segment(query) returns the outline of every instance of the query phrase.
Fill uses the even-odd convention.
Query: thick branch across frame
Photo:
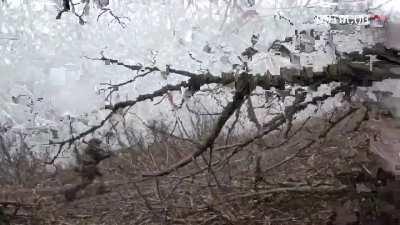
[[[297,70],[282,68],[280,76],[271,76],[268,72],[265,74],[251,74],[244,72],[246,78],[256,86],[269,90],[273,87],[280,90],[284,89],[286,83],[307,86],[318,84],[328,83],[333,81],[342,82],[353,85],[367,86],[372,84],[372,81],[379,81],[389,78],[400,78],[399,74],[390,69],[394,66],[398,66],[398,56],[391,54],[388,56],[383,56],[384,60],[376,63],[372,72],[367,64],[355,63],[350,60],[341,60],[339,64],[328,65],[322,72],[315,72],[305,69],[301,70]],[[190,78],[189,80],[173,85],[167,85],[152,93],[140,95],[134,100],[123,101],[106,107],[110,112],[104,120],[98,125],[92,127],[76,136],[60,142],[50,142],[50,144],[59,144],[59,149],[56,155],[50,163],[53,163],[62,151],[65,144],[71,145],[74,141],[81,139],[99,129],[111,118],[114,113],[121,109],[135,105],[140,102],[148,100],[152,100],[157,97],[162,97],[170,91],[179,91],[183,87],[194,88],[195,92],[203,85],[212,83],[226,85],[236,81],[234,73],[224,73],[220,76],[215,76],[209,73],[202,74],[198,74],[187,71],[174,69],[167,65],[165,72],[172,73]],[[212,132],[200,149],[202,151],[197,151],[192,156],[196,157],[212,145],[220,130],[231,114],[231,110],[242,103],[240,96],[244,94],[236,86],[235,99],[229,104],[228,104],[220,116],[217,124]],[[156,67],[145,67],[141,65],[128,65],[114,59],[108,58],[103,55],[101,58],[90,58],[93,60],[99,60],[111,64],[120,65],[134,71],[148,72],[163,71]],[[168,174],[177,168],[181,167],[189,163],[192,159],[185,159],[167,170],[149,174],[144,174],[150,176],[156,176]],[[293,108],[287,108],[285,111],[290,114],[291,110],[297,111],[301,108],[305,107],[302,103]],[[381,48],[373,48],[369,51],[378,51],[380,55],[383,55]],[[324,96],[320,99],[316,98],[312,100],[319,101],[324,100]],[[355,57],[360,58],[360,56]]]

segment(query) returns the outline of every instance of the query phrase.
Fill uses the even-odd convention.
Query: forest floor
[[[273,135],[241,150],[228,161],[208,168],[207,158],[199,159],[194,164],[165,177],[155,178],[143,178],[139,175],[145,171],[151,171],[174,162],[185,153],[184,143],[169,143],[167,150],[151,153],[125,152],[101,164],[100,168],[104,175],[106,191],[100,194],[96,191],[100,183],[95,183],[81,193],[75,201],[70,202],[64,201],[63,190],[79,180],[72,170],[62,170],[42,182],[34,188],[2,187],[3,202],[10,201],[7,212],[13,214],[11,224],[32,225],[60,224],[72,225],[189,224],[215,225],[219,224],[250,225],[291,224],[342,225],[358,224],[383,225],[399,224],[400,184],[396,181],[389,181],[383,186],[376,187],[377,180],[373,177],[368,178],[361,176],[365,167],[371,168],[375,166],[375,159],[368,150],[368,136],[360,127],[364,112],[359,110],[351,116],[337,125],[316,142],[310,143],[310,134],[321,134],[329,123],[322,119],[312,119],[305,125],[296,125],[294,130],[301,127],[301,132],[294,132],[290,140],[282,139],[280,134]],[[222,150],[214,153],[216,161],[231,152]],[[276,148],[273,143],[281,143]],[[160,145],[152,147],[159,149]]]

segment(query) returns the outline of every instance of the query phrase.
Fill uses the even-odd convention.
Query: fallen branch
[[[167,175],[180,168],[188,164],[192,161],[199,156],[214,144],[215,139],[218,137],[220,132],[227,121],[231,116],[243,103],[246,97],[250,95],[254,88],[252,84],[253,79],[250,74],[244,73],[239,76],[239,80],[237,83],[237,89],[234,96],[232,101],[225,107],[218,119],[211,132],[200,145],[197,150],[190,155],[171,166],[161,171],[150,173],[143,174],[144,177],[154,177]]]
[[[244,198],[253,198],[253,197],[266,195],[273,194],[287,193],[304,194],[310,194],[315,195],[316,193],[325,194],[339,194],[345,192],[350,191],[349,187],[344,185],[340,186],[339,186],[320,185],[322,186],[315,186],[317,187],[311,186],[289,187],[284,187],[260,191],[253,193],[247,193],[240,195],[236,195],[231,198],[224,198],[224,201],[231,201]]]
[[[400,78],[400,74],[392,68],[398,66],[397,62],[399,57],[388,53],[390,56],[384,56],[385,60],[375,63],[372,71],[370,70],[369,65],[358,62],[352,62],[352,58],[341,60],[340,63],[326,66],[322,72],[315,72],[305,68],[301,70],[282,68],[280,76],[272,76],[268,71],[264,74],[256,74],[242,73],[248,75],[246,79],[250,79],[254,86],[258,86],[266,90],[273,88],[280,90],[284,90],[286,84],[296,84],[304,86],[310,86],[333,82],[333,81],[345,83],[352,86],[367,86],[371,85],[373,81],[379,81],[390,78]],[[71,145],[74,141],[81,139],[99,129],[120,109],[133,106],[140,102],[148,100],[152,100],[157,97],[162,97],[170,91],[180,91],[183,86],[187,88],[194,93],[198,91],[202,85],[211,84],[219,84],[226,85],[236,81],[234,72],[222,73],[221,76],[215,76],[209,73],[202,74],[198,74],[182,70],[177,70],[167,66],[165,71],[161,71],[158,67],[145,67],[141,65],[131,65],[125,64],[117,60],[103,57],[94,59],[117,65],[121,65],[131,70],[138,71],[146,71],[150,73],[156,71],[164,72],[168,74],[171,73],[191,78],[176,85],[167,85],[152,93],[140,95],[134,100],[123,101],[112,105],[108,105],[104,108],[111,110],[105,120],[101,121],[99,125],[90,128],[76,136],[60,142],[50,142],[50,144],[56,144],[60,145],[57,153],[50,163],[54,163],[62,151],[65,144]],[[300,104],[285,109],[285,115],[286,117],[305,108],[308,104]],[[314,98],[312,104],[322,101],[330,96],[325,95],[318,98]],[[346,90],[338,90],[338,92],[348,91],[348,86]],[[222,120],[224,116],[223,113],[219,116]],[[361,54],[354,57],[360,59]],[[185,159],[185,162],[192,160]]]

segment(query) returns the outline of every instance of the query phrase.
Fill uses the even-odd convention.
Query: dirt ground
[[[151,171],[169,164],[191,151],[190,145],[179,140],[165,139],[163,145],[150,146],[147,152],[141,152],[131,149],[101,164],[100,168],[104,175],[107,193],[97,194],[98,182],[79,194],[77,201],[68,202],[64,200],[63,191],[78,179],[72,170],[62,170],[42,181],[33,189],[18,187],[1,187],[1,197],[3,208],[12,224],[30,225],[63,224],[79,225],[182,224],[200,224],[209,225],[226,224],[267,225],[271,224],[288,225],[302,224],[331,225],[384,225],[399,224],[400,190],[400,182],[386,178],[382,181],[366,173],[362,168],[373,168],[376,160],[369,150],[368,137],[361,124],[366,111],[359,110],[327,131],[329,124],[325,119],[314,119],[304,124],[295,125],[290,140],[277,133],[239,150],[228,161],[225,157],[232,152],[226,149],[214,152],[212,160],[209,156],[197,159],[195,163],[165,177],[155,178],[141,178],[141,172]],[[212,168],[208,167],[210,161],[216,162]],[[4,202],[10,203],[5,207]]]

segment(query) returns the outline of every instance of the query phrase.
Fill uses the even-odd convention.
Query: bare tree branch
[[[247,96],[251,93],[254,88],[255,87],[251,84],[253,80],[251,76],[246,73],[242,73],[239,78],[238,86],[232,101],[225,107],[211,132],[200,145],[197,150],[190,155],[181,160],[175,164],[161,171],[150,173],[143,174],[144,177],[154,176],[162,176],[167,175],[180,168],[188,164],[193,160],[199,156],[214,144],[215,139],[217,138],[219,134],[226,122],[231,116],[242,104]]]
[[[385,60],[375,63],[373,70],[371,71],[368,65],[352,61],[352,57],[342,60],[337,64],[328,65],[322,72],[315,72],[305,69],[301,70],[282,68],[280,76],[271,76],[268,72],[265,74],[256,74],[242,73],[239,77],[247,77],[248,81],[237,82],[234,73],[224,73],[220,76],[215,76],[209,73],[203,74],[197,74],[186,71],[174,69],[167,65],[165,72],[190,77],[190,79],[174,85],[167,85],[152,93],[139,95],[135,100],[122,101],[105,107],[111,111],[103,121],[99,125],[94,126],[74,137],[60,142],[54,142],[50,141],[50,144],[59,144],[60,148],[52,162],[57,158],[62,151],[63,146],[67,143],[71,145],[75,141],[80,139],[102,127],[111,116],[119,110],[124,108],[133,106],[140,102],[148,100],[152,100],[157,97],[162,97],[170,91],[179,91],[182,87],[186,87],[194,93],[200,90],[200,86],[212,83],[226,85],[236,81],[237,84],[245,84],[252,83],[252,91],[257,85],[267,91],[273,87],[279,90],[283,90],[286,84],[298,84],[304,86],[327,83],[334,81],[341,82],[355,86],[367,86],[371,85],[373,81],[379,81],[390,78],[400,78],[399,74],[391,68],[398,65],[399,56],[394,54],[383,54],[381,47],[377,46],[371,49],[364,49],[364,52],[373,51],[378,51]],[[156,67],[145,67],[141,65],[128,65],[113,59],[103,57],[95,59],[117,65],[121,65],[131,70],[152,72],[161,70]],[[291,116],[293,113],[303,109],[309,104],[317,104],[330,96],[325,95],[320,97],[315,98],[310,102],[285,108],[285,116]],[[226,107],[218,119],[222,127],[230,116],[230,110],[240,102],[237,98]],[[335,91],[343,92],[348,91],[348,86],[343,86]],[[235,96],[239,98],[240,89],[244,87],[237,87]],[[188,159],[182,161],[182,167],[192,160]],[[209,136],[209,141],[213,141],[217,137]],[[203,147],[208,148],[210,143],[204,143]],[[355,55],[354,57],[359,59],[362,55]],[[218,136],[220,130],[214,130],[218,134],[214,134]],[[276,119],[286,121],[285,118]],[[384,53],[389,50],[383,49]],[[203,148],[200,152],[206,151]],[[164,171],[168,174],[171,171]],[[214,128],[222,128],[218,126]],[[241,75],[248,74],[245,76]]]

